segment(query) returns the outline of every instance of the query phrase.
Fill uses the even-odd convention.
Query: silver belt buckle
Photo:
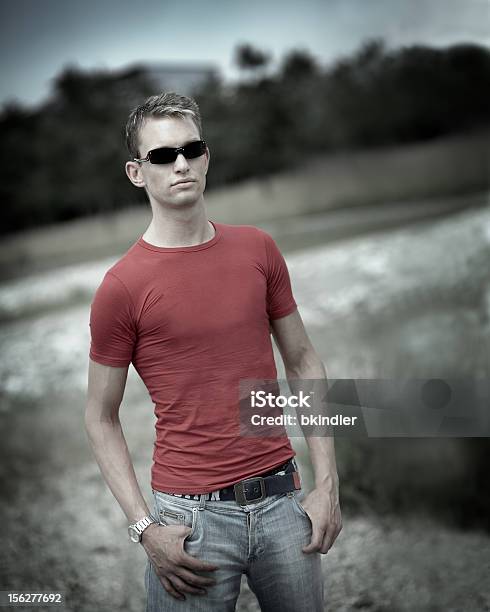
[[[234,485],[234,490],[236,499],[241,506],[246,505],[251,502],[257,502],[265,499],[266,495],[265,485],[263,477],[257,477],[253,478],[249,478],[239,482]],[[255,498],[250,500],[247,500],[244,488],[244,484],[253,481],[259,481],[261,494],[259,498]]]

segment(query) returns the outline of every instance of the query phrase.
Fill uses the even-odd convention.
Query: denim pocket
[[[197,526],[199,510],[196,505],[187,504],[180,498],[176,501],[168,498],[172,496],[165,496],[159,493],[154,493],[155,505],[159,524],[164,526],[179,525],[190,527],[191,531],[186,538],[186,541],[193,537]]]
[[[293,506],[294,507],[305,517],[311,522],[311,520],[309,516],[304,508],[301,504],[298,498],[299,497],[304,498],[304,494],[303,494],[301,489],[298,493],[295,491],[291,493],[290,499],[292,500]]]
[[[159,509],[159,517],[160,523],[165,525],[174,524],[185,525],[185,513],[177,513],[163,507]]]

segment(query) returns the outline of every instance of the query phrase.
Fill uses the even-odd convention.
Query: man
[[[180,610],[234,611],[243,572],[264,611],[312,612],[324,609],[320,554],[328,552],[341,528],[336,465],[332,437],[310,436],[307,440],[315,475],[315,488],[304,499],[288,436],[240,436],[239,385],[245,379],[273,379],[277,377],[270,335],[271,331],[282,355],[288,379],[326,379],[325,368],[310,343],[294,300],[286,264],[273,239],[256,227],[224,225],[208,220],[203,195],[211,153],[202,138],[200,111],[194,100],[171,92],[152,97],[131,112],[125,131],[131,159],[125,166],[130,182],[147,192],[153,215],[147,230],[107,272],[93,299],[90,319],[91,339],[86,427],[93,450],[105,480],[128,519],[131,540],[141,543],[149,557],[145,577],[148,612]],[[130,362],[144,382],[155,405],[156,430],[151,483],[154,496],[154,515],[149,510],[139,488],[118,415]]]

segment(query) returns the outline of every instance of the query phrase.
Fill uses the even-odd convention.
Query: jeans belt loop
[[[206,505],[206,500],[208,496],[208,494],[200,494],[198,510],[204,510]]]

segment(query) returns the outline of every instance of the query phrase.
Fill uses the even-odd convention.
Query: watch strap
[[[156,522],[152,516],[149,515],[144,517],[135,523],[131,525],[129,525],[130,537],[134,534],[138,536],[141,543],[141,537],[144,530],[151,524]]]

